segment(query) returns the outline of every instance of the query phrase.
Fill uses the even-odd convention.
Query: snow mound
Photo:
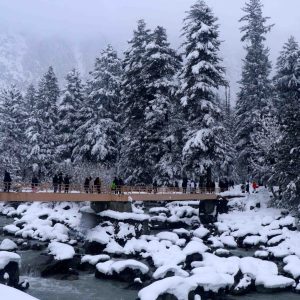
[[[38,300],[38,299],[31,296],[14,288],[10,287],[6,285],[0,284],[0,289],[1,299],[10,300]]]
[[[62,260],[71,259],[73,258],[75,254],[75,250],[74,249],[71,245],[65,244],[58,242],[52,241],[48,246],[49,253],[54,256],[55,260]]]
[[[208,235],[210,232],[207,228],[203,227],[199,227],[199,228],[193,231],[193,235],[196,237],[201,238],[201,239]]]
[[[18,248],[16,244],[16,243],[9,239],[5,239],[1,242],[0,246],[0,250],[10,251],[14,250]]]
[[[159,267],[153,274],[153,278],[157,280],[158,279],[164,278],[168,272],[170,272],[174,273],[175,276],[186,277],[190,276],[189,275],[189,273],[183,270],[182,269],[180,266],[175,265],[166,265]]]
[[[81,263],[88,263],[92,265],[96,265],[97,263],[101,261],[101,262],[106,261],[110,259],[110,257],[109,255],[101,254],[99,255],[84,255],[81,259]]]
[[[119,212],[111,210],[107,210],[102,212],[98,213],[101,217],[105,217],[116,220],[122,221],[129,220],[140,221],[144,221],[149,220],[150,216],[145,214],[132,213],[124,212]]]
[[[300,278],[300,259],[299,257],[295,255],[290,255],[292,256],[288,256],[283,259],[283,262],[286,264],[283,269],[284,269],[284,271],[292,275],[294,279]]]
[[[124,260],[118,261],[110,260],[102,263],[98,263],[96,266],[97,270],[101,273],[107,275],[113,275],[113,272],[118,273],[119,273],[124,270],[127,269],[139,270],[142,274],[147,274],[149,270],[149,267],[142,263],[132,259],[127,259],[129,260]]]
[[[4,269],[11,261],[16,262],[19,264],[21,262],[21,258],[18,254],[10,252],[4,251],[0,251],[0,270]]]
[[[178,235],[176,233],[172,232],[161,232],[156,235],[157,238],[158,236],[159,240],[168,240],[175,244],[179,239]]]
[[[3,227],[3,231],[8,233],[11,234],[15,234],[18,230],[19,232],[20,228],[13,224],[8,224],[10,225],[7,225]]]
[[[167,293],[175,296],[179,300],[187,300],[190,292],[194,290],[198,287],[202,287],[206,291],[218,292],[220,289],[232,286],[234,282],[233,277],[229,275],[225,274],[219,274],[215,272],[211,271],[212,272],[206,272],[202,274],[199,274],[184,278],[177,276],[170,277],[157,281],[146,287],[141,290],[138,295],[141,300],[156,300],[159,296]]]

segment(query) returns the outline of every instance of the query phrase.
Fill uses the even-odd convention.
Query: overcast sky
[[[172,41],[175,45],[179,44],[179,32],[185,12],[195,1],[191,0],[0,0],[0,23],[2,28],[16,30],[20,32],[33,32],[42,36],[57,34],[70,37],[76,40],[89,36],[96,38],[104,36],[108,41],[121,45],[125,45],[125,41],[130,38],[137,19],[144,18],[151,27],[158,24],[166,27]],[[280,45],[291,33],[299,39],[300,17],[299,19],[300,0],[263,0],[265,7],[265,15],[271,16],[271,21],[276,24],[269,38],[270,44]],[[207,0],[207,2],[214,10],[219,19],[222,37],[227,44],[238,43],[240,37],[238,19],[242,16],[241,8],[246,0]]]
[[[144,18],[151,29],[158,24],[166,27],[172,45],[177,48],[180,44],[180,31],[185,12],[196,1],[192,0],[0,0],[0,31],[28,33],[43,37],[55,35],[66,37],[75,41],[79,41],[86,38],[93,39],[100,44],[110,43],[121,52],[126,48],[126,41],[130,39],[138,19]],[[214,9],[215,14],[219,18],[221,37],[224,41],[222,50],[230,78],[239,71],[242,54],[242,46],[240,42],[239,19],[242,15],[241,9],[244,5],[245,0],[209,0],[205,1]],[[264,8],[264,15],[272,17],[270,21],[276,24],[268,38],[268,44],[271,49],[271,57],[273,61],[289,36],[293,35],[300,41],[300,0],[263,0]]]

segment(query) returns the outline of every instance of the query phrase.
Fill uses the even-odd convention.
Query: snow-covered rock
[[[3,229],[4,232],[10,234],[14,235],[16,232],[20,230],[20,228],[13,224],[11,224],[4,226]]]
[[[131,259],[126,260],[121,260],[117,261],[113,260],[109,260],[105,262],[99,263],[96,266],[96,271],[95,276],[98,278],[110,278],[124,281],[129,282],[133,282],[135,278],[141,278],[149,272],[149,267],[146,265],[138,261]]]
[[[17,244],[13,241],[9,239],[5,239],[1,242],[0,247],[0,251],[12,251],[17,249],[18,248]]]
[[[156,270],[153,274],[153,278],[157,280],[158,279],[160,279],[165,278],[168,273],[170,274],[171,272],[172,276],[175,276],[188,277],[189,275],[189,273],[183,270],[182,269],[180,266],[174,265],[164,265],[160,267],[156,269]]]
[[[55,260],[64,260],[71,259],[73,258],[75,254],[75,250],[74,249],[71,245],[65,244],[58,242],[53,241],[48,245],[48,249],[50,254],[53,255]]]
[[[207,236],[210,232],[207,228],[203,227],[199,227],[199,228],[193,231],[193,235],[196,237],[201,238],[201,239]]]
[[[300,279],[300,259],[298,256],[294,255],[291,255],[284,258],[283,261],[286,265],[283,267],[284,271],[293,276],[294,279]]]
[[[84,255],[81,259],[81,263],[88,263],[92,265],[96,265],[98,262],[102,262],[106,261],[110,259],[110,257],[109,255],[101,254],[99,255]]]

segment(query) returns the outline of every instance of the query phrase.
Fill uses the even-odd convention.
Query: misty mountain
[[[75,43],[59,37],[54,37],[38,38],[34,36],[12,33],[2,33],[0,36],[0,86],[1,88],[14,84],[23,89],[31,83],[36,84],[40,78],[45,72],[50,65],[52,65],[59,80],[60,84],[62,84],[66,75],[72,68],[76,67],[80,72],[83,77],[87,77],[88,72],[93,68],[94,60],[97,55],[104,46],[104,43],[93,41],[84,41],[80,43]]]

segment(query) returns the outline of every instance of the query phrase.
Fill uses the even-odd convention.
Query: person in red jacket
[[[254,181],[252,185],[254,193],[255,191],[256,193],[256,189],[259,187],[255,181]]]

